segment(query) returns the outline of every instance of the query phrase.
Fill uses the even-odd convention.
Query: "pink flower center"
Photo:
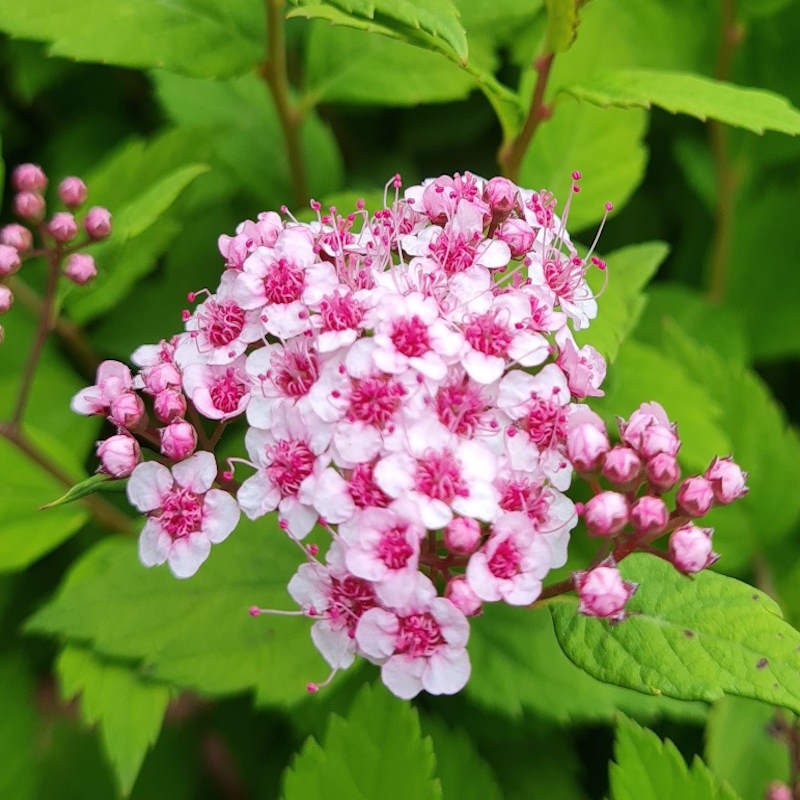
[[[439,625],[429,612],[412,614],[408,616],[399,618],[399,630],[394,653],[408,655],[414,658],[432,656],[441,645],[446,644]]]
[[[486,410],[487,403],[479,387],[470,384],[465,381],[459,384],[455,383],[441,387],[436,396],[436,410],[439,420],[451,431],[462,436],[471,437],[479,426],[482,416]]]
[[[285,396],[297,398],[306,395],[318,378],[318,362],[315,354],[304,349],[296,348],[291,348],[287,346],[281,355],[276,352],[271,357],[272,370],[268,375]]]
[[[245,320],[245,311],[233,301],[227,301],[220,303],[210,299],[205,305],[200,316],[200,324],[212,346],[221,347],[228,345],[240,335],[243,329]]]
[[[538,398],[534,398],[532,407],[525,421],[527,430],[531,438],[538,448],[542,450],[554,447],[566,437],[566,412],[564,408],[556,403]]]
[[[201,529],[203,517],[203,496],[194,494],[189,489],[176,487],[161,497],[161,508],[158,520],[161,528],[169,534],[173,540],[186,536]]]
[[[264,290],[266,298],[269,303],[286,304],[299,300],[304,288],[304,278],[303,271],[283,258],[272,264],[263,279]]]
[[[546,490],[542,484],[529,481],[525,479],[517,479],[504,482],[500,487],[501,496],[499,504],[504,511],[523,511],[533,520],[540,525],[547,521],[552,498],[551,493]]]
[[[349,575],[342,579],[332,577],[331,581],[330,602],[328,617],[333,621],[337,621],[347,629],[350,638],[354,638],[358,621],[365,612],[377,605],[374,590],[371,584],[365,580]]]
[[[424,459],[417,462],[416,477],[416,489],[428,497],[448,503],[458,496],[466,497],[470,494],[460,474],[460,465],[450,450],[426,453]]]
[[[423,357],[430,349],[427,325],[416,315],[409,318],[395,320],[390,337],[397,351],[407,357]]]
[[[266,468],[266,472],[270,479],[279,489],[283,497],[296,495],[303,480],[310,475],[313,470],[315,456],[304,441],[297,440],[280,440],[274,446],[267,448],[267,455],[271,464]]]
[[[474,262],[477,251],[476,242],[480,237],[477,233],[471,241],[461,234],[454,235],[444,231],[430,246],[431,253],[434,258],[442,267],[446,274],[451,275],[468,269]]]
[[[533,211],[539,225],[548,228],[552,225],[553,219],[553,203],[551,197],[534,192],[532,196],[526,205],[529,209]]]
[[[556,254],[555,258],[545,261],[543,267],[544,278],[550,288],[558,295],[566,300],[570,300],[583,283],[585,272],[584,262],[576,256],[564,258]]]
[[[467,325],[464,332],[467,342],[477,351],[490,356],[505,356],[513,337],[506,326],[500,324],[492,312],[488,312],[482,315],[473,317]]]
[[[497,547],[488,562],[489,569],[494,576],[501,579],[507,579],[511,578],[519,572],[520,558],[519,551],[510,539],[505,539]]]
[[[324,299],[320,305],[320,309],[324,331],[341,331],[353,329],[357,329],[364,315],[363,307],[350,295],[341,296],[334,295]]]
[[[384,532],[377,549],[377,557],[390,569],[398,570],[405,567],[414,552],[406,537],[407,525],[395,527]]]
[[[247,384],[242,380],[233,368],[227,368],[222,375],[214,379],[209,388],[209,393],[214,407],[227,414],[237,411],[240,402],[248,390]]]
[[[379,377],[373,377],[355,381],[350,396],[350,406],[347,413],[348,420],[353,421],[358,420],[377,427],[383,427],[394,415],[405,392],[404,388],[398,382]]]
[[[378,486],[373,477],[373,464],[358,464],[353,468],[348,484],[348,491],[355,505],[360,508],[375,507],[386,507],[390,503],[389,499]]]

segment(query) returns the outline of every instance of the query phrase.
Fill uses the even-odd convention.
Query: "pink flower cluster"
[[[617,491],[603,492],[581,509],[591,534],[629,542],[625,526],[649,537],[714,502],[725,502],[744,491],[742,475],[729,460],[718,461],[679,494],[677,515],[660,520],[668,469],[665,452],[674,460],[678,439],[658,406],[644,406],[622,429],[624,446],[611,449],[603,423],[582,401],[600,395],[606,364],[594,347],[578,346],[571,331],[587,327],[598,307],[585,275],[606,265],[591,253],[579,257],[548,193],[523,190],[502,177],[486,181],[468,173],[426,181],[401,193],[399,176],[390,182],[395,200],[370,215],[362,205],[346,216],[312,203],[317,219],[307,224],[269,211],[218,240],[225,267],[218,288],[191,293],[183,334],[135,351],[136,377],[117,361],[102,364],[96,384],[75,396],[75,411],[107,415],[119,431],[97,447],[103,470],[114,476],[130,475],[128,497],[148,518],[139,546],[143,564],[168,563],[179,578],[194,574],[214,544],[234,530],[240,510],[252,520],[277,511],[281,527],[304,553],[304,559],[287,590],[313,623],[311,637],[335,674],[360,656],[380,666],[384,683],[399,697],[455,693],[469,680],[469,621],[488,601],[527,606],[540,596],[545,575],[566,563],[570,532],[578,522],[578,510],[565,494],[576,470],[592,482],[601,473]],[[574,578],[585,613],[618,618],[630,591],[608,560]],[[230,419],[245,417],[247,459],[231,459],[220,475],[211,452]],[[687,573],[702,560],[696,543],[686,544],[674,531],[675,563]],[[328,548],[302,542],[315,527],[330,534]],[[137,437],[158,454],[142,464]],[[249,471],[240,485],[233,480],[239,464]],[[646,474],[646,494],[634,499]]]
[[[96,276],[96,268],[93,256],[77,251],[93,242],[107,238],[111,232],[111,215],[107,209],[97,206],[89,209],[83,218],[82,225],[85,235],[82,241],[76,241],[81,227],[73,212],[85,203],[88,193],[85,183],[79,177],[69,176],[58,185],[58,197],[68,210],[55,213],[45,221],[47,207],[44,195],[49,180],[39,165],[27,163],[17,166],[13,172],[11,183],[16,193],[13,200],[13,210],[24,224],[12,223],[0,228],[0,315],[10,310],[14,298],[6,280],[18,272],[26,259],[44,257],[57,269],[65,259],[60,273],[75,284],[84,285]],[[0,344],[4,337],[4,329],[0,324]]]

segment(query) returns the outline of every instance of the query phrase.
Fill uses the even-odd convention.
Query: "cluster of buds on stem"
[[[236,525],[240,512],[253,519],[277,512],[280,526],[304,557],[287,588],[300,610],[274,611],[253,607],[250,614],[289,613],[312,619],[311,638],[335,674],[360,656],[380,666],[383,682],[399,697],[457,692],[469,678],[469,620],[491,602],[528,607],[540,597],[547,573],[565,564],[571,531],[578,523],[578,510],[566,494],[574,476],[605,475],[625,503],[619,508],[602,499],[582,510],[596,536],[621,537],[627,524],[650,535],[662,525],[658,496],[631,500],[652,460],[658,457],[655,431],[631,418],[622,436],[635,462],[610,447],[602,422],[583,401],[601,395],[606,361],[591,345],[578,346],[572,331],[586,328],[597,313],[596,297],[586,279],[590,269],[605,274],[605,264],[593,250],[581,257],[566,232],[567,207],[559,219],[550,193],[526,190],[501,177],[486,181],[469,173],[432,179],[402,191],[399,175],[387,184],[383,207],[369,214],[362,201],[347,215],[311,202],[317,220],[303,224],[288,213],[263,213],[218,240],[225,267],[217,288],[190,292],[183,333],[135,351],[136,376],[116,361],[103,364],[95,385],[75,396],[76,411],[106,415],[119,431],[97,449],[104,470],[119,477],[129,474],[128,499],[148,517],[140,538],[140,558],[146,566],[167,563],[177,577],[191,576]],[[575,578],[585,613],[610,617],[620,613],[606,597],[616,568],[608,564]],[[217,464],[213,451],[228,420],[246,418],[245,456]],[[714,497],[731,495],[732,478],[724,461],[713,464],[706,476]],[[691,485],[678,500],[682,515],[702,504],[700,488]],[[644,450],[627,442],[643,426]],[[588,603],[589,592],[606,601]],[[315,543],[305,541],[316,526]]]
[[[47,218],[47,204],[44,198],[49,179],[39,165],[28,163],[16,167],[12,175],[12,185],[14,189],[13,211],[22,222],[9,224],[0,229],[0,315],[11,309],[14,297],[8,282],[27,260],[37,258],[46,259],[56,279],[60,274],[75,284],[83,285],[92,280],[97,272],[94,260],[91,255],[79,251],[94,242],[107,238],[111,232],[111,216],[108,210],[99,206],[92,207],[81,217],[75,215],[87,200],[88,190],[81,178],[73,176],[63,179],[58,187],[58,198],[67,210],[57,211]],[[3,339],[3,328],[0,324],[0,344]],[[54,293],[55,280],[50,291]]]

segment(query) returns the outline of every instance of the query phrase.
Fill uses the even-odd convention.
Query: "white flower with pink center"
[[[356,641],[361,652],[374,663],[381,664],[381,680],[395,695],[403,699],[411,699],[423,690],[431,694],[453,694],[461,690],[469,678],[471,668],[466,648],[469,635],[469,623],[463,613],[448,599],[436,596],[436,590],[431,581],[420,573],[416,573],[414,584],[408,600],[398,609],[372,608],[362,614],[356,629]]]
[[[211,364],[228,364],[246,351],[248,345],[260,339],[263,332],[258,310],[245,311],[234,298],[233,288],[236,278],[234,271],[223,273],[217,292],[201,303],[186,321],[186,329],[190,335],[184,338],[177,350],[175,359],[181,366],[199,361]]]
[[[494,522],[490,536],[482,548],[471,557],[467,567],[466,577],[470,586],[480,599],[486,601],[502,600],[511,605],[528,605],[538,597],[541,591],[541,581],[551,568],[551,551],[543,536],[537,534],[534,524],[527,514],[520,512],[506,512]]]
[[[347,567],[353,574],[376,584],[376,592],[382,603],[394,607],[402,605],[413,590],[420,549],[420,539],[425,535],[425,529],[419,521],[414,521],[414,510],[400,500],[388,508],[369,508],[357,511],[349,521],[339,526],[339,535],[346,545],[344,556]]]
[[[543,246],[544,254],[540,257],[528,257],[526,261],[529,277],[535,285],[545,285],[553,291],[557,298],[560,309],[568,316],[576,330],[587,328],[591,320],[597,316],[597,303],[593,293],[585,278],[587,267],[586,263],[573,252],[565,254],[551,247]],[[533,253],[537,250],[536,244]]]
[[[557,363],[567,376],[569,387],[573,396],[581,399],[587,397],[602,397],[605,393],[599,388],[604,380],[606,373],[606,363],[604,357],[596,349],[589,345],[577,348],[574,337],[566,326],[556,333],[556,339],[559,349]]]
[[[312,627],[311,634],[314,644],[333,669],[344,669],[352,665],[357,649],[355,634],[358,623],[364,613],[378,604],[373,584],[348,572],[344,564],[340,546],[334,542],[328,553],[326,566],[313,562],[301,565],[288,584],[289,593],[308,615],[317,620]]]
[[[244,413],[251,397],[251,380],[245,369],[245,355],[226,365],[217,365],[197,363],[188,365],[183,371],[183,388],[199,413],[210,419],[227,420]]]
[[[448,364],[454,363],[463,347],[463,336],[458,332],[451,329],[441,317],[435,300],[415,291],[407,295],[390,295],[383,298],[376,309],[373,360],[378,369],[390,374],[400,374],[410,367],[433,380],[441,380],[446,374]]]
[[[161,464],[151,461],[139,464],[133,471],[127,485],[127,494],[131,503],[149,517],[139,538],[139,555],[144,566],[155,566],[166,562],[177,577],[186,578],[194,574],[208,557],[212,545],[223,541],[235,528],[239,520],[239,508],[234,498],[226,492],[211,488],[217,474],[217,466],[213,455],[208,452],[200,452],[173,466],[171,471]]]
[[[288,411],[276,419],[269,431],[250,427],[244,439],[251,460],[257,468],[257,473],[243,482],[237,493],[237,499],[242,510],[251,520],[261,517],[277,508],[289,534],[299,539],[307,535],[317,520],[317,511],[311,504],[302,501],[298,495],[305,480],[321,473],[327,465],[328,459],[322,455],[328,440],[324,433],[313,436],[297,412]]]
[[[415,507],[425,526],[431,529],[443,528],[453,517],[453,513],[486,521],[493,519],[498,510],[498,493],[493,484],[496,474],[496,458],[486,446],[476,441],[459,439],[438,422],[431,419],[424,419],[410,427],[407,432],[407,449],[384,457],[375,466],[375,480],[385,493],[394,498],[407,498]]]

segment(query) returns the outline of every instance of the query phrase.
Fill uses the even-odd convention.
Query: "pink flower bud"
[[[145,386],[145,390],[151,394],[156,395],[168,388],[180,387],[181,383],[181,377],[180,373],[173,363],[163,362],[147,369],[142,372],[141,376]]]
[[[47,177],[39,165],[29,163],[25,163],[16,167],[12,174],[12,185],[17,192],[43,192],[47,185]]]
[[[118,478],[129,476],[141,458],[139,445],[133,437],[125,434],[116,434],[98,443],[97,450],[97,455],[101,463],[101,471]]]
[[[60,198],[65,205],[70,208],[76,208],[84,203],[88,195],[88,190],[85,184],[80,178],[74,176],[70,176],[63,179],[60,183],[58,189],[58,193]]]
[[[158,419],[166,424],[184,416],[187,407],[185,398],[182,392],[171,389],[165,389],[155,395],[153,403],[154,411]]]
[[[673,456],[676,455],[680,447],[680,441],[672,428],[667,426],[656,424],[648,426],[642,433],[640,443],[638,450],[641,456],[647,460],[660,453],[666,453]]]
[[[21,218],[29,222],[37,223],[43,219],[46,207],[44,199],[41,195],[31,192],[24,191],[16,195],[14,199],[14,213]]]
[[[3,227],[0,231],[0,243],[10,246],[23,253],[31,249],[33,242],[33,238],[31,232],[25,227],[16,223],[12,223]]]
[[[475,550],[481,539],[481,533],[480,524],[474,518],[456,517],[446,527],[444,533],[444,544],[452,553],[461,554],[470,554]]]
[[[161,452],[166,456],[177,461],[183,460],[193,453],[196,447],[197,441],[196,431],[192,425],[184,420],[178,420],[159,430]]]
[[[145,409],[143,401],[135,392],[125,391],[116,396],[112,401],[110,406],[109,417],[119,427],[131,429],[137,426],[143,418],[145,413]]]
[[[469,585],[464,576],[458,576],[451,579],[447,584],[445,590],[445,597],[451,601],[455,607],[459,609],[465,616],[476,616],[482,612],[482,603],[480,599]]]
[[[628,501],[623,494],[610,491],[605,491],[591,498],[584,507],[583,514],[589,534],[595,536],[610,536],[620,531],[627,524],[629,517]]]
[[[667,491],[675,485],[680,477],[680,468],[675,457],[666,453],[659,453],[647,462],[645,469],[647,478],[651,486],[658,491]]]
[[[48,225],[48,230],[55,240],[62,243],[70,241],[78,233],[78,227],[74,217],[70,212],[59,212],[53,215]]]
[[[687,574],[693,574],[698,572],[714,563],[720,556],[712,551],[711,537],[713,533],[713,528],[700,528],[690,523],[677,528],[671,535],[669,541],[669,555],[674,566],[680,571]]]
[[[96,276],[97,272],[94,260],[92,256],[87,254],[76,253],[69,256],[64,271],[64,275],[78,285],[84,285],[90,281]]]
[[[621,437],[626,444],[635,449],[640,450],[642,433],[650,426],[654,424],[670,428],[671,424],[663,407],[655,402],[642,403],[639,408],[631,414],[629,420],[618,418],[618,425]]]
[[[524,220],[516,218],[506,219],[497,230],[495,236],[506,243],[509,247],[513,258],[520,258],[533,247],[535,236],[534,231]]]
[[[678,508],[689,516],[694,517],[700,517],[707,513],[712,506],[714,501],[713,484],[703,476],[694,476],[684,480],[678,488],[676,499]]]
[[[726,458],[715,458],[705,473],[705,477],[711,482],[716,500],[723,504],[728,504],[745,495],[749,489],[746,485],[747,473],[743,472],[731,457]]]
[[[568,431],[566,440],[568,456],[574,467],[580,472],[588,472],[596,469],[602,458],[608,451],[610,446],[606,433],[590,423],[582,423]]]
[[[484,190],[484,199],[489,205],[494,216],[508,216],[513,209],[517,201],[519,191],[517,186],[509,180],[503,177],[494,177],[488,181]]]
[[[765,800],[793,800],[794,795],[790,787],[786,784],[780,781],[772,781],[767,788],[764,794]]]
[[[644,495],[634,502],[631,508],[630,515],[631,522],[636,532],[647,534],[654,534],[662,532],[666,527],[669,520],[669,512],[667,506],[661,498],[650,495]]]
[[[622,488],[629,486],[638,480],[641,472],[641,461],[634,450],[625,446],[617,445],[607,452],[603,460],[602,473],[609,481],[617,487]]]
[[[91,238],[97,240],[105,238],[111,233],[111,213],[105,208],[96,206],[89,209],[84,220],[84,226],[87,233]]]
[[[21,260],[18,251],[14,248],[8,245],[0,244],[0,279],[9,276],[17,272],[21,265]]]
[[[637,584],[623,580],[617,568],[606,563],[598,566],[588,571],[575,573],[574,578],[575,585],[580,599],[579,612],[588,616],[621,620],[625,617],[624,608],[630,598],[637,588]]]
[[[0,314],[3,314],[9,311],[13,304],[13,293],[7,286],[0,284]]]

